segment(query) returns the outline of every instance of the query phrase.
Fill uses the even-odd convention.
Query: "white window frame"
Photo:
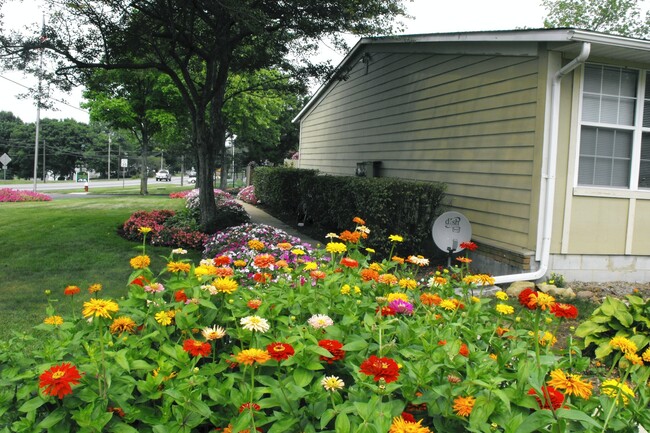
[[[581,73],[579,97],[579,106],[577,117],[578,122],[577,127],[575,168],[574,179],[574,195],[596,196],[605,197],[638,198],[650,199],[650,188],[639,188],[638,183],[641,153],[641,139],[643,133],[650,134],[650,127],[643,127],[643,112],[645,96],[645,89],[650,83],[646,83],[647,74],[650,74],[650,70],[635,68],[630,68],[613,64],[602,64],[594,62],[587,62],[590,64],[631,70],[636,72],[638,76],[634,122],[632,126],[583,121],[582,116],[585,78],[584,76],[586,68],[581,68]],[[623,187],[596,185],[582,185],[578,184],[582,128],[583,126],[632,131],[633,135],[631,154],[629,187]]]

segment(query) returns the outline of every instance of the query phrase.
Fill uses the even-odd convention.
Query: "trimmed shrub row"
[[[351,219],[358,216],[364,219],[371,231],[366,245],[384,253],[388,252],[393,244],[388,241],[388,235],[398,234],[404,237],[404,241],[396,251],[404,253],[424,250],[431,237],[430,229],[445,196],[445,184],[419,182],[388,178],[372,178],[320,175],[314,170],[305,170],[281,167],[258,167],[255,171],[254,184],[257,198],[274,213],[292,217],[312,223],[327,230],[339,232],[349,227]]]

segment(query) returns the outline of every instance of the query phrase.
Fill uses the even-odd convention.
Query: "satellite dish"
[[[463,250],[460,245],[471,240],[471,226],[467,218],[459,212],[450,211],[442,214],[436,219],[432,227],[432,235],[435,245],[442,250],[451,254],[459,252]]]

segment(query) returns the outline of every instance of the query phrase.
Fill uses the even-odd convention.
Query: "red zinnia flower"
[[[377,307],[376,312],[381,312],[381,316],[392,316],[396,315],[396,311],[392,308],[389,306],[385,306],[381,307]]]
[[[183,289],[176,291],[174,295],[176,303],[177,302],[186,302],[188,298],[187,297]]]
[[[260,299],[251,299],[247,302],[247,306],[252,309],[257,309],[261,306],[262,302],[262,300]]]
[[[462,249],[466,249],[470,251],[474,251],[478,248],[477,244],[471,241],[467,241],[469,242],[463,242],[460,244],[460,248]]]
[[[386,383],[394,382],[399,376],[399,366],[394,360],[386,357],[379,358],[372,354],[368,359],[363,362],[360,367],[360,372],[365,374],[374,376],[374,381],[378,381],[383,378]]]
[[[260,272],[256,273],[253,276],[254,281],[258,282],[259,283],[265,283],[271,279],[272,275],[268,273],[258,273]]]
[[[556,410],[562,407],[564,400],[564,396],[561,392],[557,390],[552,386],[542,386],[541,390],[544,396],[544,403],[540,398],[535,390],[532,388],[528,391],[528,395],[534,395],[539,405],[540,409],[552,409]]]
[[[310,272],[310,276],[315,280],[321,279],[325,279],[327,275],[326,273],[320,270],[313,270]]]
[[[407,422],[417,423],[417,422],[414,416],[410,413],[406,412],[402,412],[401,415],[402,419]]]
[[[198,340],[188,339],[183,342],[183,350],[187,352],[191,355],[197,357],[195,356],[200,356],[204,357],[209,355],[211,352],[211,347],[210,343],[197,341]]]
[[[245,410],[251,409],[255,411],[259,411],[261,408],[258,404],[248,402],[250,403],[245,403],[240,406],[239,409],[239,413],[241,413]]]
[[[132,280],[130,284],[139,285],[137,286],[145,287],[143,286],[149,283],[149,281],[143,276],[139,276]]]
[[[64,290],[64,295],[67,295],[72,296],[79,293],[80,292],[80,288],[76,286],[66,286]]]
[[[469,351],[468,346],[464,343],[462,343],[460,348],[459,350],[459,354],[463,356],[468,357],[469,355]]]
[[[72,393],[71,384],[78,384],[81,377],[80,373],[75,366],[69,363],[61,363],[63,364],[53,366],[39,376],[39,388],[44,388],[43,392],[48,395],[55,396],[61,399],[66,395]]]
[[[275,342],[270,344],[266,347],[267,351],[272,358],[278,361],[287,359],[295,353],[294,349],[291,345],[286,343]]]
[[[342,265],[349,268],[357,268],[359,265],[358,261],[350,258],[348,257],[344,257],[341,261],[341,265]]]
[[[578,314],[578,310],[574,305],[562,303],[556,303],[551,306],[550,312],[557,317],[563,317],[569,319],[573,319],[577,318]]]
[[[341,350],[343,344],[336,340],[329,340],[325,339],[319,341],[318,344],[321,347],[327,350],[331,353],[331,357],[321,355],[319,358],[320,360],[325,361],[331,364],[335,361],[343,359],[345,356],[345,351]]]
[[[229,256],[222,255],[218,256],[213,259],[214,265],[217,266],[229,265],[232,261]]]
[[[521,292],[520,293],[518,297],[519,301],[520,304],[528,309],[533,310],[537,309],[536,308],[536,303],[534,302],[531,303],[531,296],[535,296],[537,292],[530,288],[526,288],[528,289],[525,289]]]

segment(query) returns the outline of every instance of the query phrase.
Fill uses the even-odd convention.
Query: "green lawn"
[[[30,331],[31,327],[44,319],[49,301],[54,307],[57,314],[69,314],[71,308],[70,299],[63,296],[63,289],[68,285],[77,285],[83,290],[74,300],[76,310],[80,311],[81,303],[91,297],[86,288],[93,283],[100,283],[105,287],[98,297],[118,298],[124,295],[130,272],[129,259],[138,254],[138,244],[126,240],[117,235],[116,230],[135,210],[179,209],[185,205],[183,200],[169,198],[165,195],[145,197],[134,195],[130,196],[110,196],[99,198],[74,198],[56,199],[50,202],[0,203],[0,296],[0,340],[12,335],[13,331]],[[147,253],[152,259],[152,266],[159,269],[164,262],[163,255],[169,255],[170,248],[147,246]],[[190,252],[190,257],[194,262],[200,258],[200,252]],[[47,289],[51,291],[49,298],[45,293]]]

